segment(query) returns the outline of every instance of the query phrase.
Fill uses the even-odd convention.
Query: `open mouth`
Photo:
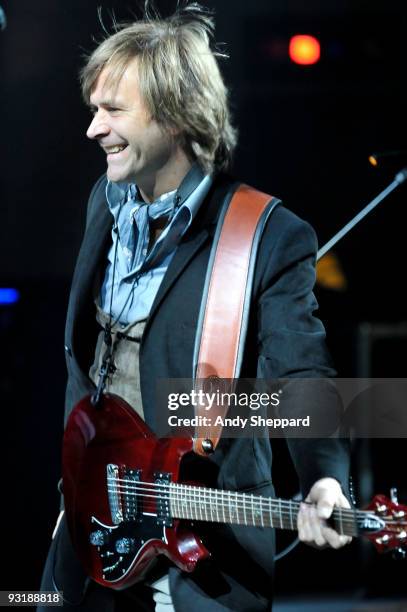
[[[127,144],[122,144],[124,145],[117,145],[110,147],[105,147],[105,150],[108,155],[109,156],[118,154],[125,150],[128,146]]]

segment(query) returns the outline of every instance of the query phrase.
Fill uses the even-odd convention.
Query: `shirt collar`
[[[174,194],[175,201],[177,209],[181,207],[194,190],[198,187],[205,177],[205,173],[199,163],[195,162],[185,176],[177,190],[163,194],[154,201],[160,201],[170,195]],[[113,215],[123,200],[133,199],[138,197],[138,192],[137,185],[133,183],[121,182],[113,182],[108,180],[106,187],[106,197],[109,208]]]

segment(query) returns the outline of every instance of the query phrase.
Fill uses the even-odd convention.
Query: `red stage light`
[[[296,35],[291,37],[289,44],[289,58],[295,63],[302,65],[311,65],[316,63],[319,61],[321,53],[319,41],[314,36],[306,35]]]

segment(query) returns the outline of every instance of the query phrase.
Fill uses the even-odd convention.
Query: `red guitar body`
[[[65,432],[63,448],[63,484],[67,521],[74,548],[87,574],[101,585],[120,590],[142,579],[159,554],[163,554],[184,571],[193,572],[198,561],[208,557],[209,553],[200,540],[188,527],[188,520],[273,527],[295,530],[300,503],[296,501],[282,500],[248,494],[201,487],[179,482],[182,458],[193,449],[192,438],[177,438],[157,439],[133,409],[120,396],[104,395],[96,408],[89,395],[79,402],[70,415]],[[380,552],[403,549],[407,542],[407,507],[399,505],[392,492],[392,501],[381,495],[375,497],[367,510],[335,508],[332,515],[333,526],[338,533],[369,538]]]
[[[68,525],[74,547],[87,573],[100,584],[118,590],[128,587],[141,579],[159,553],[163,554],[184,571],[192,572],[198,561],[210,555],[201,541],[178,520],[170,517],[162,497],[143,495],[143,504],[135,494],[126,496],[126,491],[137,491],[139,487],[159,487],[161,483],[178,482],[181,458],[192,449],[192,440],[187,438],[157,439],[129,405],[118,396],[104,395],[97,408],[92,405],[89,397],[85,397],[75,408],[69,418],[64,436],[63,455],[63,485]]]

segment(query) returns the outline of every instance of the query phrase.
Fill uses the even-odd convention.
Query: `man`
[[[94,115],[86,135],[101,146],[107,155],[107,174],[97,181],[89,199],[86,230],[73,279],[66,329],[66,352],[69,377],[67,391],[66,416],[84,395],[94,392],[110,355],[111,365],[104,389],[122,395],[149,425],[154,422],[154,395],[156,378],[192,378],[194,340],[207,266],[219,213],[226,198],[230,198],[238,184],[226,174],[236,142],[236,131],[231,127],[226,89],[209,43],[214,25],[209,15],[194,3],[164,20],[147,18],[117,30],[94,50],[82,72],[83,93]],[[139,585],[119,594],[87,580],[72,549],[65,522],[62,517],[48,557],[42,588],[63,590],[66,609],[91,610],[225,610],[258,611],[271,609],[274,532],[252,527],[211,527],[201,534],[213,556],[192,574],[184,573],[164,562]],[[311,315],[316,306],[312,293],[316,244],[312,228],[279,205],[268,220],[259,247],[254,279],[248,339],[240,375],[247,377],[272,378],[292,376],[313,377],[332,375],[325,349],[323,325]],[[338,548],[350,540],[327,527],[323,519],[329,517],[334,506],[350,507],[341,487],[346,488],[348,461],[346,446],[338,439],[288,441],[308,504],[302,506],[298,519],[299,538],[305,542]],[[196,459],[195,469],[220,488],[274,496],[271,480],[271,449],[269,439],[248,438],[222,441],[209,459]]]

